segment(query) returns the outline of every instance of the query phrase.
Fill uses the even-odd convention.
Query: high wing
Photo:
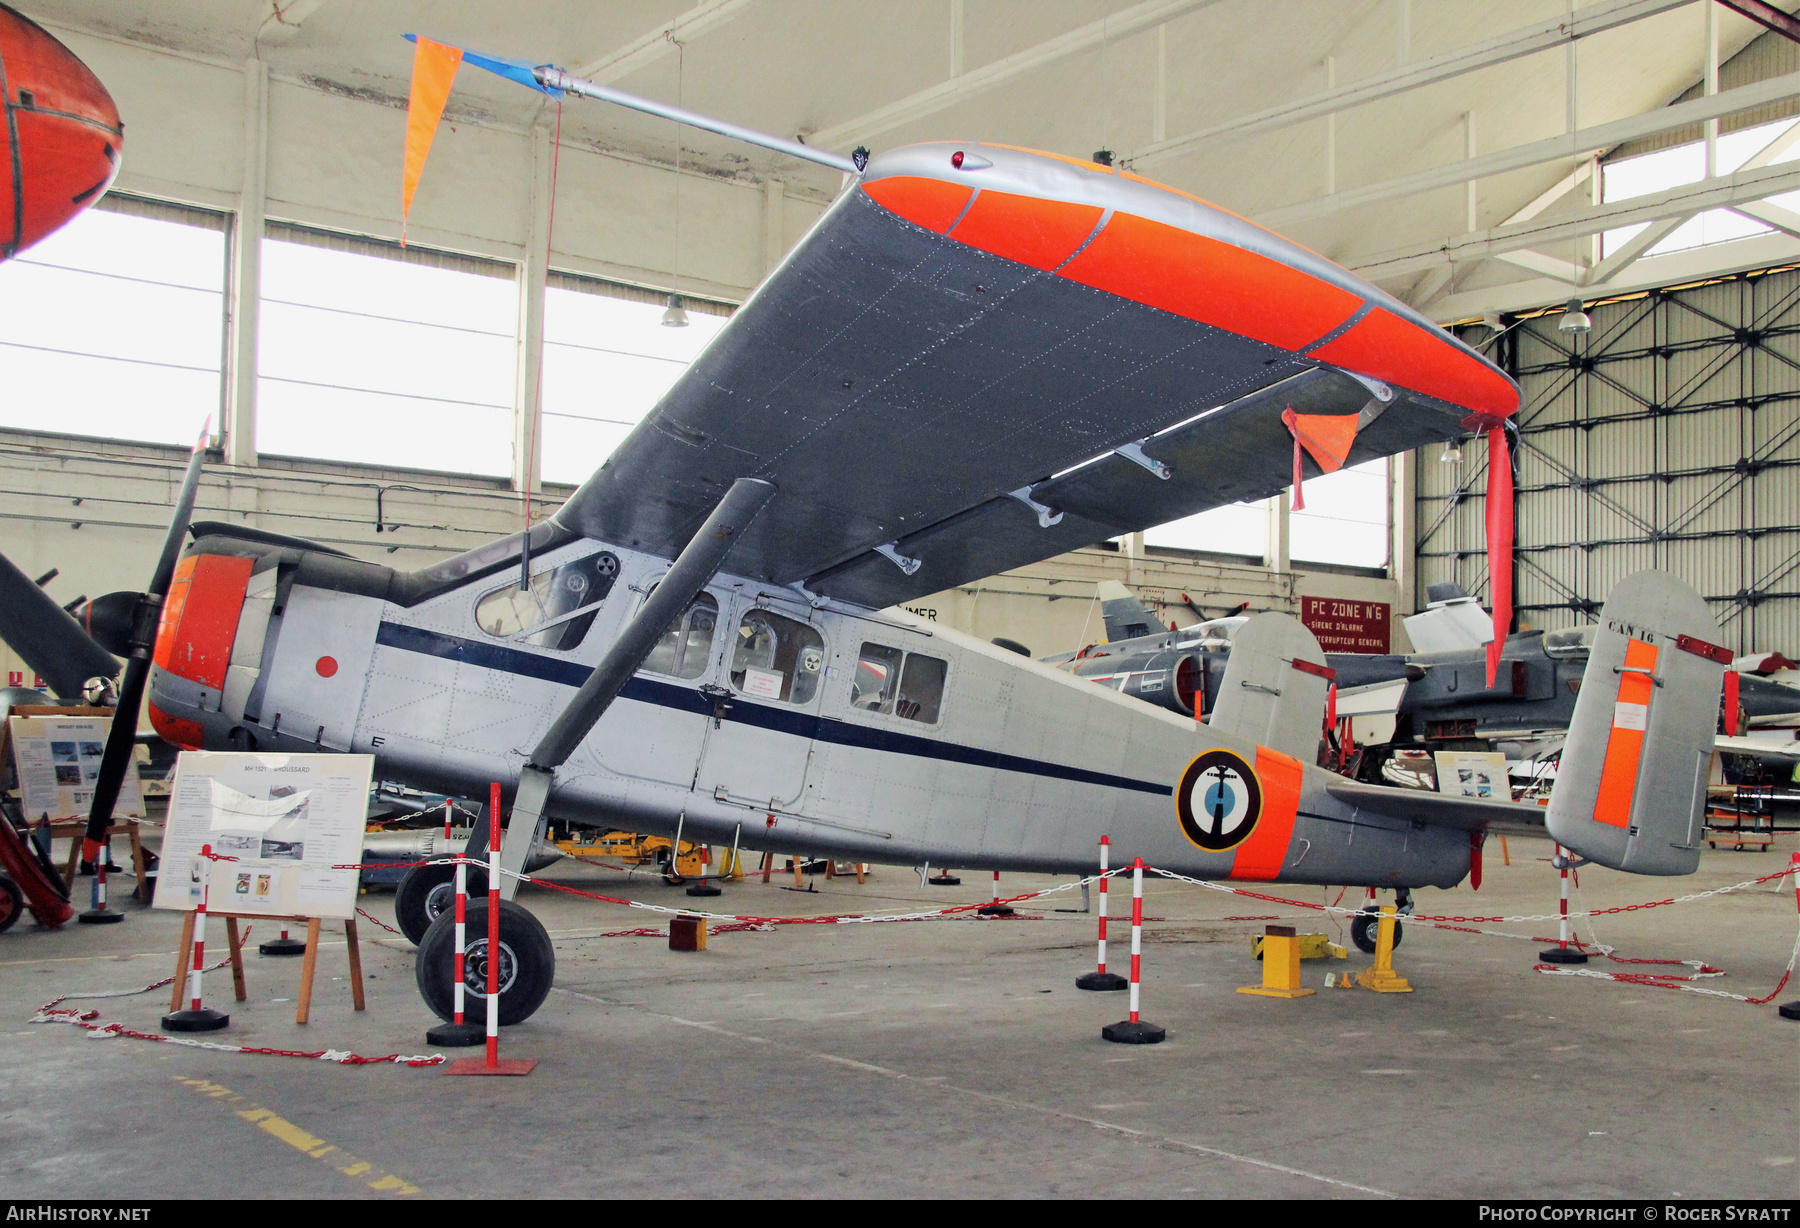
[[[1370,785],[1348,780],[1330,782],[1325,788],[1333,798],[1364,810],[1402,820],[1475,832],[1488,831],[1498,834],[1545,835],[1545,809],[1536,805],[1462,797],[1409,789]]]
[[[1499,422],[1518,408],[1518,387],[1497,368],[1405,306],[1325,259],[1205,202],[1118,169],[999,145],[928,143],[878,154],[615,453],[555,517],[566,529],[673,558],[737,478],[764,478],[779,490],[732,551],[732,572],[876,608],[1227,503],[1271,495],[1292,482],[1296,445],[1282,412],[1332,416],[1349,465]],[[1304,473],[1324,472],[1309,447]]]

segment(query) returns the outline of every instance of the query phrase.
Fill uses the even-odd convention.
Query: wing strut
[[[663,632],[718,571],[734,544],[777,491],[774,485],[761,479],[741,478],[736,480],[645,602],[539,742],[522,771],[502,848],[501,867],[510,873],[499,884],[504,899],[513,899],[519,885],[516,877],[537,839],[555,770],[569,758],[645,660]]]

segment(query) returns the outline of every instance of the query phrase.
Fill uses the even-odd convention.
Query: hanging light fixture
[[[1591,317],[1584,311],[1582,301],[1578,298],[1572,298],[1566,303],[1564,315],[1557,324],[1558,331],[1567,334],[1581,334],[1589,332],[1592,326]]]
[[[1439,461],[1446,464],[1459,464],[1462,460],[1462,454],[1460,448],[1460,440],[1453,440],[1445,442]]]
[[[686,313],[679,295],[671,294],[667,300],[667,308],[661,318],[661,324],[666,327],[677,328],[683,328],[689,326],[689,319]]]

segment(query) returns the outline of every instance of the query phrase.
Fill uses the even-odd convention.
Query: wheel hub
[[[467,944],[465,959],[465,985],[468,991],[477,997],[485,999],[487,995],[488,971],[488,945],[487,938],[483,937]],[[499,945],[500,957],[498,975],[499,992],[504,995],[512,986],[518,974],[518,962],[512,948],[502,941]]]

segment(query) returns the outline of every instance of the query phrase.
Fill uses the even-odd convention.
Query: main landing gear
[[[1372,900],[1368,910],[1358,913],[1351,921],[1350,936],[1356,947],[1365,953],[1372,955],[1376,953],[1379,922],[1379,915],[1374,912]],[[1398,916],[1409,916],[1414,906],[1409,888],[1396,888],[1396,911]],[[1400,921],[1395,920],[1393,941],[1396,948],[1402,941],[1403,927]]]

